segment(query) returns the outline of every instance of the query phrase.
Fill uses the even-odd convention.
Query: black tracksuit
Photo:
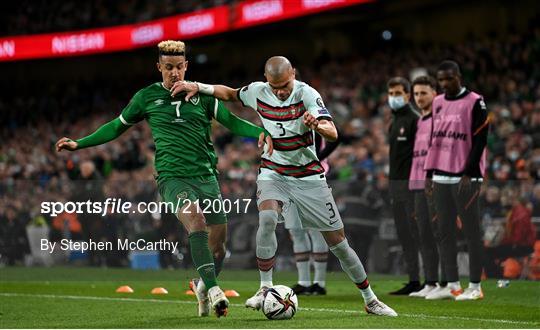
[[[392,202],[392,209],[398,238],[403,248],[403,250],[409,281],[419,281],[418,241],[419,237],[418,230],[414,215],[414,194],[409,190],[408,183],[411,168],[414,145],[414,141],[416,133],[417,121],[420,115],[409,103],[402,108],[392,111],[392,122],[389,131],[390,159],[390,191]]]

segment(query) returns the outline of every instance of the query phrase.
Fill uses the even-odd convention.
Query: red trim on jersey
[[[315,160],[303,166],[285,165],[273,162],[267,159],[261,158],[261,168],[267,168],[285,176],[290,176],[299,178],[324,173],[324,169],[319,161]]]
[[[263,117],[270,120],[277,121],[288,121],[297,119],[303,116],[306,111],[303,101],[287,106],[281,107],[274,107],[265,103],[257,98],[257,112]]]
[[[310,146],[314,143],[312,130],[305,133],[306,134],[282,138],[272,138],[274,150],[283,151],[289,151],[296,150],[301,148]]]

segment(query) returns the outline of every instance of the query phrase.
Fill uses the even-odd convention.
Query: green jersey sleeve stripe
[[[121,113],[119,117],[119,118],[121,122],[125,125],[130,126],[134,125],[132,124],[127,122],[122,115]]]
[[[219,103],[217,98],[213,99],[215,100],[214,109],[214,118],[218,119],[217,118],[218,107]]]

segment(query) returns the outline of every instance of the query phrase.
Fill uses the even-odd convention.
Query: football
[[[277,285],[269,288],[265,293],[262,309],[263,313],[268,319],[275,320],[291,319],[296,313],[298,306],[298,298],[292,289],[283,285]]]

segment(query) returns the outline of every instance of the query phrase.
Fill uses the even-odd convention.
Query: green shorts
[[[216,199],[220,201],[215,203],[223,203],[219,185],[216,177],[212,175],[208,176],[202,176],[186,178],[166,178],[158,179],[158,186],[159,192],[163,200],[168,203],[172,203],[179,212],[183,205],[187,203],[198,203],[208,225],[217,224],[222,224],[227,223],[227,217],[222,207],[216,208],[206,206],[213,204]]]

